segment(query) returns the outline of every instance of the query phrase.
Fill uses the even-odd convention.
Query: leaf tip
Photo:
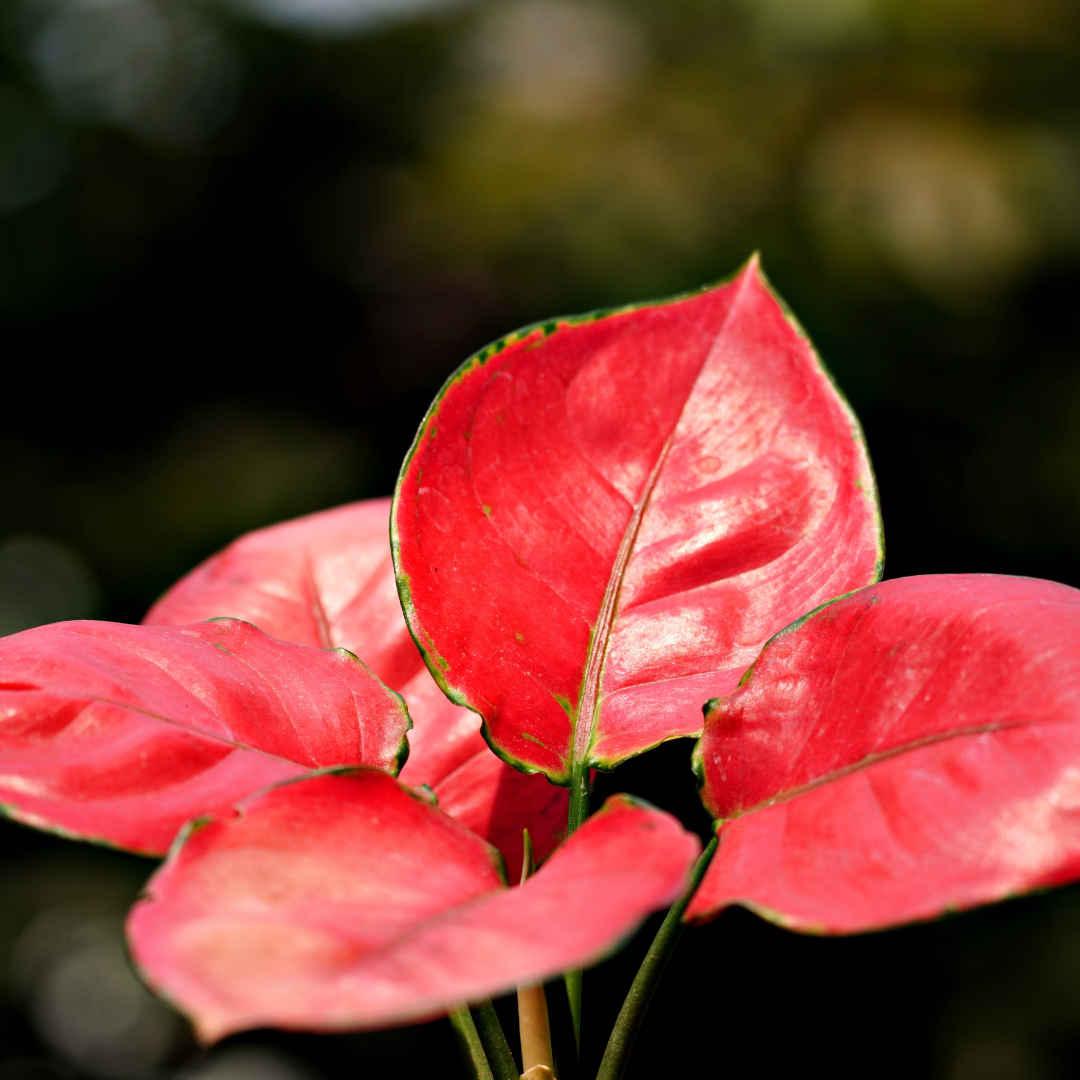
[[[227,1022],[223,1017],[209,1016],[189,1016],[195,1038],[201,1047],[209,1048],[228,1036],[243,1030],[245,1026]]]

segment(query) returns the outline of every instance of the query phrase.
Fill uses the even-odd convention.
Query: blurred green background
[[[73,616],[135,620],[175,577],[242,531],[349,499],[387,493],[425,406],[449,371],[488,340],[527,321],[681,291],[729,273],[756,248],[863,419],[882,488],[890,574],[990,570],[1080,582],[1080,8],[1066,0],[505,0],[2,0],[0,37],[0,633]],[[735,911],[688,938],[646,1026],[633,1074],[911,1076],[958,1080],[1053,1080],[1080,1075],[1080,892],[1067,890],[927,926],[842,941],[802,940]],[[258,1033],[199,1056],[182,1026],[141,992],[126,970],[116,921],[151,865],[3,826],[0,830],[0,1080],[306,1080],[438,1074],[453,1047],[445,1026],[333,1039]],[[650,796],[701,828],[682,745],[626,766],[603,784]],[[587,982],[588,1057],[644,945],[641,936]]]

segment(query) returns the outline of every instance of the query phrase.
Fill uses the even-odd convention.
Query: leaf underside
[[[361,771],[349,776],[320,776],[284,785],[248,802],[242,815],[202,826],[190,834],[148,885],[147,898],[135,906],[127,924],[133,958],[152,987],[191,1016],[206,1042],[249,1027],[271,1026],[322,1031],[379,1027],[423,1019],[526,983],[538,982],[570,966],[591,963],[617,945],[651,911],[666,905],[680,893],[701,844],[669,815],[623,796],[615,796],[522,886],[507,890],[496,868],[497,856],[486,843],[382,773]]]

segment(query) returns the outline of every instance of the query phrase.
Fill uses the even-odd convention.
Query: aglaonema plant
[[[528,327],[469,359],[434,401],[403,466],[395,498],[355,504],[246,535],[176,584],[139,625],[61,623],[0,639],[0,795],[9,814],[30,825],[165,858],[127,923],[132,956],[148,984],[189,1016],[205,1042],[254,1026],[337,1032],[450,1016],[471,1073],[480,1080],[552,1074],[544,982],[563,975],[575,1028],[581,1022],[581,970],[614,950],[650,912],[670,907],[620,1011],[597,1077],[622,1077],[646,1008],[683,928],[739,903],[793,930],[843,934],[923,919],[1080,877],[1080,593],[1056,583],[983,575],[910,578],[881,583],[881,529],[873,478],[857,421],[753,261],[727,282],[681,298]],[[591,777],[670,738],[699,737],[694,762],[716,834],[706,849],[669,814],[622,794],[591,813]],[[522,1059],[515,1062],[489,998],[517,989]]]

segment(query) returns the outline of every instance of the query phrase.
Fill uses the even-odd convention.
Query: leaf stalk
[[[719,838],[714,836],[699,858],[692,871],[688,888],[680,899],[669,910],[657,933],[626,997],[608,1042],[596,1080],[622,1080],[635,1041],[646,1011],[669,961],[685,928],[681,920],[690,900],[696,891],[717,848]]]
[[[466,1006],[450,1013],[449,1017],[464,1061],[469,1072],[471,1080],[495,1080],[470,1011]]]
[[[591,790],[591,768],[583,763],[572,767],[569,795],[567,832],[568,838],[582,825],[589,815]],[[583,971],[575,970],[566,973],[564,977],[574,1033],[576,1049],[580,1056],[581,1005],[583,980]]]
[[[567,831],[567,839],[580,827],[589,815],[591,788],[591,769],[586,765],[577,765],[572,769],[569,790],[569,797]]]
[[[547,1068],[549,1077],[553,1071],[554,1061],[551,1043],[549,1017],[545,989],[542,983],[518,987],[517,996],[522,1066],[522,1075],[528,1075],[537,1067]],[[521,879],[522,886],[535,871],[534,851],[528,828],[523,830],[523,857]],[[540,1077],[542,1069],[534,1074]]]
[[[472,1006],[471,1014],[493,1076],[493,1080],[519,1080],[520,1075],[499,1020],[491,1001],[485,1000]]]
[[[583,981],[583,972],[580,968],[565,973],[564,978],[570,1010],[575,1042],[575,1051],[580,1059],[581,1004]]]
[[[544,984],[517,987],[517,995],[522,1064],[522,1072],[526,1073],[535,1066],[541,1065],[553,1070],[554,1062],[551,1044],[548,1011]]]

